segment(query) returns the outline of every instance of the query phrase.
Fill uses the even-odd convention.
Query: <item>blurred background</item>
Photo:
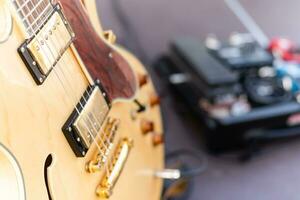
[[[98,0],[98,6],[101,19],[104,27],[113,29],[118,37],[118,41],[131,47],[127,37],[128,30],[128,26],[124,26],[118,17],[121,11],[127,18],[125,19],[130,23],[129,32],[133,31],[137,40],[143,48],[149,61],[153,61],[156,56],[167,49],[170,40],[182,36],[193,36],[204,40],[208,33],[214,33],[222,39],[227,39],[230,33],[234,31],[245,32],[246,30],[243,26],[222,0],[187,0],[183,1],[177,0],[105,0]],[[287,0],[283,1],[279,0],[241,0],[241,2],[257,22],[270,37],[275,36],[286,36],[292,40],[300,42],[299,32],[300,26],[298,25],[300,1],[294,0]],[[139,55],[139,51],[134,53]]]
[[[98,8],[104,29],[112,29],[118,37],[118,41],[129,49],[143,61],[151,72],[159,93],[163,96],[162,105],[166,131],[166,145],[167,151],[183,148],[190,148],[204,153],[208,163],[206,171],[193,179],[189,194],[183,199],[194,200],[283,200],[298,200],[300,196],[299,188],[300,184],[300,139],[282,141],[269,145],[257,156],[249,162],[239,162],[235,154],[210,155],[206,151],[202,141],[200,128],[186,118],[183,113],[175,109],[177,105],[169,91],[165,86],[151,67],[158,57],[168,51],[170,42],[174,39],[180,37],[193,37],[204,41],[208,34],[213,33],[223,40],[227,40],[231,32],[248,32],[222,0],[133,0],[98,0]],[[300,43],[300,28],[299,24],[300,12],[300,1],[294,0],[241,0],[242,4],[263,30],[270,38],[277,36],[287,37],[296,43]]]

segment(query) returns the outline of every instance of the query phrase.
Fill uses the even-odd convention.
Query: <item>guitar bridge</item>
[[[92,91],[88,90],[86,91],[74,110],[63,127],[62,130],[70,145],[72,149],[77,157],[84,157],[86,153],[91,145],[95,140],[100,132],[103,124],[108,114],[110,109],[110,105],[106,95],[100,87],[99,85],[95,85],[92,89]]]
[[[109,168],[108,172],[106,172],[100,184],[97,188],[96,190],[96,194],[102,199],[107,199],[112,195],[112,191],[115,186],[118,179],[124,167],[128,157],[131,149],[133,146],[133,142],[132,140],[127,138],[122,138],[117,147],[113,156],[110,164],[108,164]]]

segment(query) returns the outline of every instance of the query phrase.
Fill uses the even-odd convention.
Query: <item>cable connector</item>
[[[159,171],[155,171],[154,174],[155,177],[164,179],[173,180],[177,180],[181,178],[181,174],[180,170],[176,169],[166,169]]]

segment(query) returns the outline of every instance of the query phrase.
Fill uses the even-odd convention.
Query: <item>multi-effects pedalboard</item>
[[[204,43],[197,39],[183,38],[174,41],[171,45],[169,53],[163,56],[155,63],[155,67],[161,77],[167,81],[172,90],[197,117],[205,127],[204,133],[209,149],[214,152],[219,152],[247,147],[251,148],[266,141],[300,135],[300,65],[293,62],[288,62],[275,58],[269,51],[261,48],[250,34],[233,34],[227,42],[221,42],[214,36],[209,36]]]

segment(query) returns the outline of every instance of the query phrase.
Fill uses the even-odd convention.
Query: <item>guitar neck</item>
[[[48,0],[12,0],[15,9],[17,14],[25,29],[25,30],[29,37],[30,37],[37,33],[49,17],[53,11],[54,10],[52,5],[50,1]]]

